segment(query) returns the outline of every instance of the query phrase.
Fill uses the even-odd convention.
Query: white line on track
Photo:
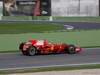
[[[93,65],[100,64],[100,62],[96,62],[98,63],[89,63],[77,64],[71,64],[59,65],[54,65],[46,66],[42,66],[34,67],[36,66],[26,67],[14,68],[12,68],[0,69],[0,71],[7,70],[14,70],[27,69],[34,69],[32,68],[36,69],[34,68],[40,68],[53,67],[63,67],[67,66],[65,67],[69,66],[73,67],[71,66],[75,67],[73,66],[77,67],[76,66],[89,65]]]
[[[1,70],[15,70],[22,69],[26,69],[39,68],[51,67],[55,67],[66,66],[75,66],[88,65],[100,64],[100,62],[96,62],[98,63],[87,63],[75,64],[68,64],[60,65],[56,65],[44,66],[39,66],[35,67],[37,66],[25,67],[16,68],[12,68],[0,69]],[[100,49],[100,48],[82,48],[86,50],[96,49]],[[12,52],[11,54],[13,54]],[[2,54],[3,54],[3,53],[2,52]],[[9,52],[9,54],[10,54],[10,53]]]

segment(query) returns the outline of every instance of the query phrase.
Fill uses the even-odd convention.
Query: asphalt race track
[[[61,24],[73,26],[75,30],[76,29],[80,29],[78,30],[82,29],[87,30],[96,29],[100,29],[100,23],[91,23],[79,22],[64,22],[66,23],[62,22],[64,23],[60,22]]]
[[[29,56],[23,56],[20,52],[18,53],[1,53],[0,56],[0,70],[3,69],[12,68],[16,68],[31,67],[35,67],[46,66],[61,65],[67,65],[78,64],[93,63],[100,63],[100,48],[93,48],[88,49],[83,49],[83,51],[81,53],[72,55],[67,54],[63,54],[49,55],[45,55]]]

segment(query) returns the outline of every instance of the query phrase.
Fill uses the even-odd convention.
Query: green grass
[[[31,22],[32,23],[28,22],[24,22],[26,23],[0,23],[0,34],[11,34],[24,33],[31,33],[38,32],[51,31],[61,30],[65,28],[63,27],[65,26],[56,24],[52,23],[54,24],[50,23],[52,24],[48,23],[41,23],[43,24],[39,23],[35,23]]]
[[[34,33],[19,34],[0,34],[0,43],[1,41],[0,46],[0,51],[3,52],[7,51],[7,52],[11,51],[9,52],[14,51],[12,52],[18,51],[18,47],[21,42],[26,41],[30,39],[47,39],[51,42],[56,43],[62,43],[60,42],[65,43],[78,45],[82,47],[95,47],[99,46],[100,48],[100,37],[99,33],[100,35],[100,30],[95,30],[83,31],[85,30],[81,31],[79,31],[75,30],[77,31],[63,32],[58,32],[46,33],[48,32],[40,33],[36,33],[32,32]]]
[[[100,23],[100,17],[54,17],[54,20],[57,20],[67,22],[83,22],[96,23]]]
[[[100,64],[95,64],[93,65],[86,65],[72,66],[65,66],[51,67],[37,68],[24,69],[10,70],[4,70],[0,71],[0,74],[6,74],[4,75],[8,74],[19,73],[28,73],[41,72],[54,71],[62,71],[75,70],[89,69],[100,69]]]
[[[19,44],[20,43],[24,41],[27,41],[29,39],[33,39],[31,38],[38,39],[48,39],[49,41],[55,43],[53,42],[59,43],[64,42],[70,44],[80,45],[82,47],[100,47],[100,30],[89,30],[85,31],[85,30],[78,31],[78,30],[73,31],[69,31],[59,32],[62,31],[64,28],[64,26],[56,23],[49,23],[41,22],[43,23],[39,22],[26,22],[22,23],[20,22],[16,23],[7,22],[3,23],[0,23],[0,52],[18,52],[18,48]],[[100,17],[56,17],[53,19],[57,18],[59,21],[60,19],[66,22],[93,22],[100,23],[99,20],[100,22]],[[22,16],[21,19],[23,18]],[[27,18],[26,16],[25,19]],[[19,18],[18,16],[17,18]],[[44,16],[43,18],[45,18]]]

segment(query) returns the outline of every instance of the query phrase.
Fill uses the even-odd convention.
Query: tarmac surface
[[[93,48],[88,49],[83,49],[83,51],[81,53],[72,55],[67,54],[63,54],[49,55],[43,55],[29,56],[25,56],[20,53],[0,53],[0,70],[3,69],[19,68],[21,68],[34,67],[32,68],[36,67],[51,66],[63,65],[68,66],[68,65],[79,64],[94,63],[100,63],[100,48]]]
[[[100,23],[91,23],[79,22],[66,22],[64,23],[60,23],[62,24],[72,26],[75,28],[73,29],[80,29],[78,30],[84,29],[85,30],[96,29],[100,29]]]

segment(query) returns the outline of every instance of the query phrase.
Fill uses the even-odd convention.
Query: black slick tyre
[[[37,54],[37,51],[36,47],[32,46],[30,46],[28,50],[28,52],[29,56],[33,56]]]
[[[75,54],[77,52],[75,50],[75,46],[73,45],[69,45],[68,49],[67,53],[68,51],[68,54]]]

